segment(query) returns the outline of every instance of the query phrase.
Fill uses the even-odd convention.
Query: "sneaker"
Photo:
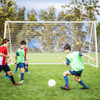
[[[23,85],[21,84],[16,83],[12,85],[15,85],[13,86],[19,85]]]
[[[70,88],[65,85],[65,87],[60,87],[61,89],[70,90]]]
[[[16,69],[14,73],[17,73]]]
[[[30,73],[28,70],[26,73]]]
[[[19,78],[22,76],[18,75]]]
[[[9,79],[9,76],[6,76],[5,79]]]
[[[21,80],[23,81],[19,81],[20,85],[21,84],[25,81]]]
[[[83,90],[84,88],[84,90],[87,89],[89,89],[84,87],[79,89]]]

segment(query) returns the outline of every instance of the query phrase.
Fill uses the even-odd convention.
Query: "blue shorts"
[[[24,60],[25,61],[27,61],[26,57]]]
[[[25,67],[25,63],[18,63],[17,66],[18,64],[19,68],[24,68]]]
[[[2,70],[6,72],[10,71],[10,69],[8,65],[9,64],[4,65],[0,65],[0,73]]]
[[[68,71],[73,75],[82,77],[81,76],[83,70],[77,71],[76,71],[72,70],[74,71],[70,70]]]

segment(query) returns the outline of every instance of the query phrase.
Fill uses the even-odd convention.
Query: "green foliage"
[[[55,15],[56,10],[55,7],[52,6],[50,7],[46,10],[40,10],[39,15],[40,20],[47,21],[55,21],[56,19],[56,13]]]
[[[16,4],[17,3],[12,0],[1,0],[0,3],[1,7],[0,8],[0,38],[3,38],[4,30],[4,25],[5,21],[9,21],[12,20],[10,21],[15,20],[13,21],[20,20],[24,20],[25,19],[24,16],[25,12],[24,14],[25,8],[26,7],[20,8],[18,8]]]
[[[36,12],[33,8],[31,11],[27,12],[28,21],[37,21],[36,15],[38,14]]]

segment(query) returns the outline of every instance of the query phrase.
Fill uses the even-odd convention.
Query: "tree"
[[[37,17],[35,16],[37,16],[37,12],[33,9],[31,11],[27,12],[27,15],[28,21],[37,21]]]
[[[16,6],[16,2],[14,2],[11,0],[0,0],[0,40],[2,40],[4,31],[4,23],[6,20],[10,20],[13,16],[13,14],[15,11]]]
[[[55,15],[56,9],[52,6],[50,7],[46,10],[40,10],[39,15],[39,19],[45,21],[55,21],[56,19],[56,13]]]
[[[25,12],[26,8],[25,7],[21,8],[17,8],[19,7],[15,4],[17,3],[12,0],[0,0],[0,40],[4,39],[3,38],[4,30],[4,25],[5,21],[11,21],[9,20],[13,21],[14,19],[14,21],[19,20],[20,21],[25,20]],[[11,36],[13,37],[17,36],[13,33],[17,33],[17,30],[12,29],[10,32],[11,32]],[[13,24],[11,24],[10,28],[13,27]],[[8,35],[8,29],[6,34]],[[18,27],[18,25],[15,26]],[[20,25],[19,28],[21,28]],[[12,42],[13,44],[13,41]]]

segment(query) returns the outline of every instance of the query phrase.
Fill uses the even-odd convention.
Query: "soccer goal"
[[[84,64],[88,64],[93,66],[98,67],[98,54],[97,45],[96,26],[96,22],[94,21],[6,21],[5,24],[4,34],[4,38],[8,38],[10,41],[10,46],[8,51],[10,55],[12,61],[11,64],[15,63],[14,62],[14,56],[19,46],[21,40],[27,40],[28,42],[27,47],[28,51],[27,53],[27,57],[29,64],[62,64],[62,61],[66,60],[66,55],[64,52],[63,48],[65,44],[70,44],[72,48],[72,51],[78,51],[86,53],[89,55],[90,55],[95,58],[96,58],[96,62],[93,62],[86,58],[82,57]]]

